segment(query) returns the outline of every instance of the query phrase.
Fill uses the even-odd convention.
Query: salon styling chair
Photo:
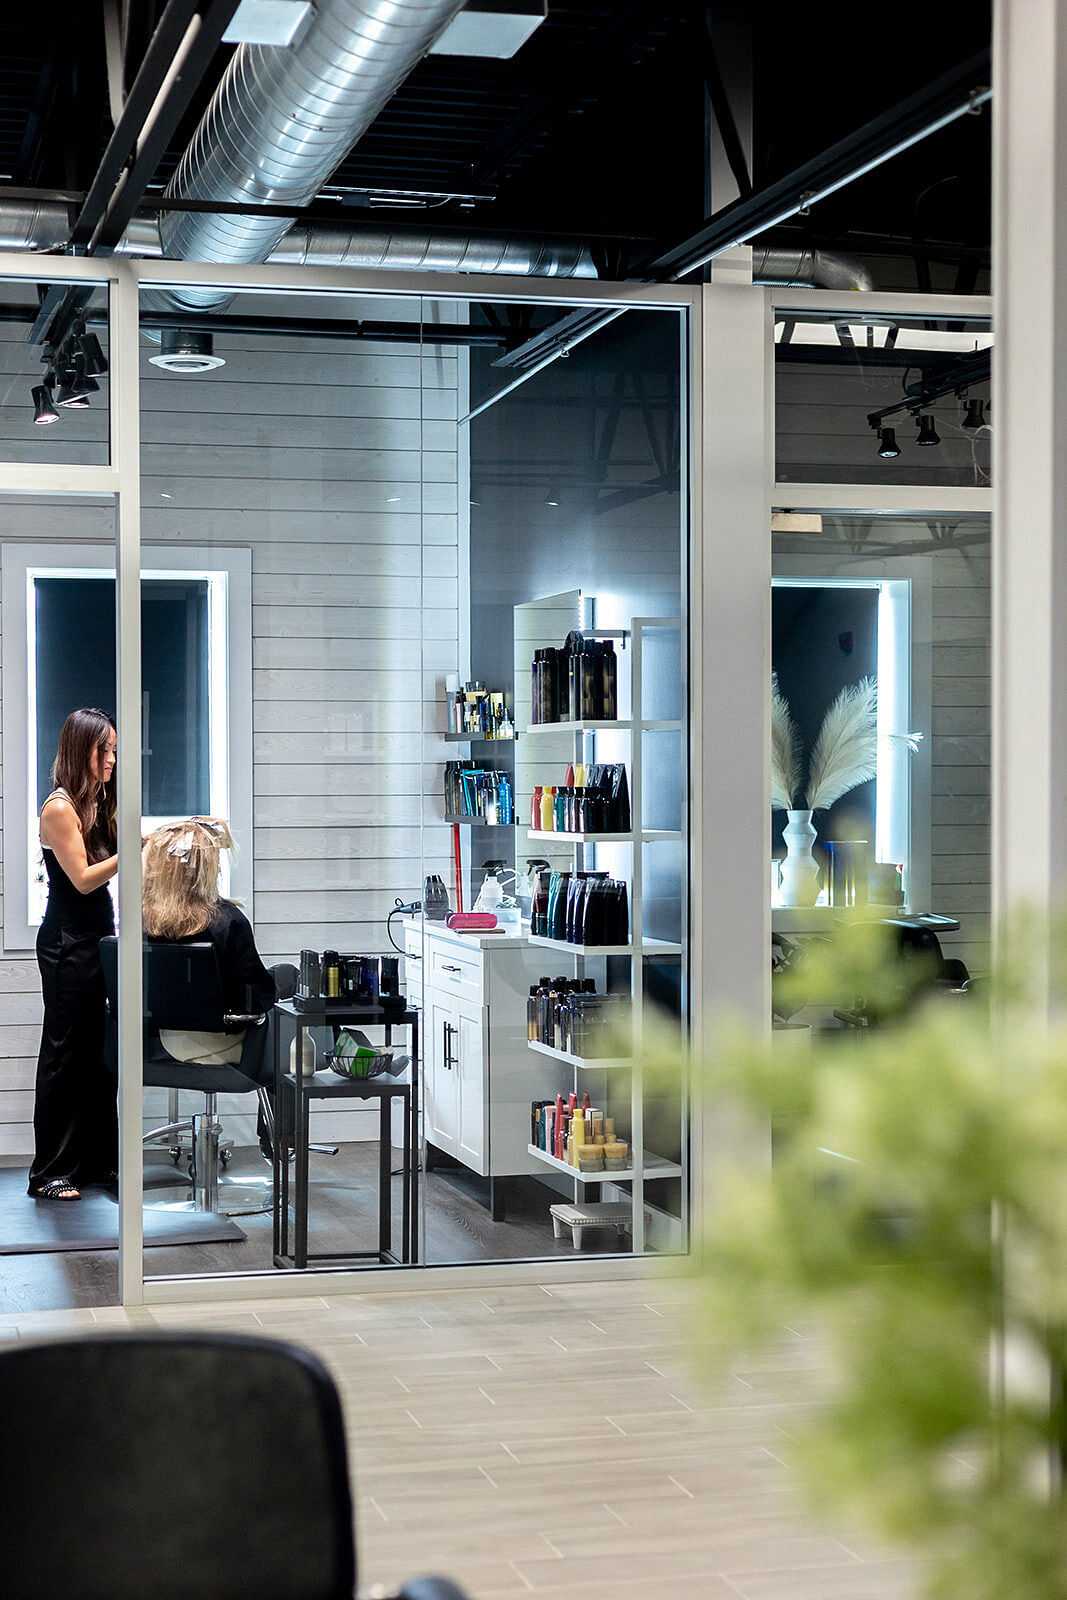
[[[19,1347],[0,1353],[0,1482],[0,1548],[4,1549],[4,1600],[190,1600],[190,1596],[237,1600],[352,1600],[358,1582],[351,1491],[342,1409],[336,1385],[317,1356],[286,1343],[241,1335],[146,1333],[108,1335]],[[461,1590],[444,1578],[425,1577],[406,1584],[397,1592],[405,1600],[466,1600]],[[56,1486],[59,1462],[66,1492],[43,1492],[44,1485]],[[191,1409],[206,1425],[176,1425]]]
[[[219,1182],[221,1125],[216,1106],[219,1094],[255,1094],[267,1126],[273,1137],[273,1113],[266,1087],[270,1016],[258,1013],[233,1014],[226,1010],[215,951],[210,943],[147,943],[143,944],[144,1085],[172,1090],[198,1091],[204,1094],[203,1109],[184,1121],[173,1120],[144,1134],[144,1145],[173,1143],[187,1133],[191,1135],[191,1209],[230,1216],[268,1211],[272,1203],[270,1179]],[[159,1037],[161,1029],[215,1033],[245,1029],[240,1063],[203,1065],[177,1061],[164,1050]],[[118,940],[113,936],[101,940],[101,958],[108,1000],[107,1059],[112,1071],[117,1071]]]

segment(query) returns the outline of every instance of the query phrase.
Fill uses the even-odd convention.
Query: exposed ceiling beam
[[[120,241],[221,42],[224,33],[237,8],[238,0],[168,0],[125,100],[122,113],[102,157],[71,231],[70,246],[76,252],[109,254]],[[60,342],[87,295],[84,290],[52,285],[46,290],[28,342]]]
[[[991,99],[989,50],[984,50],[852,133],[781,180],[725,208],[688,239],[651,260],[641,281],[679,281],[730,249],[742,245],[858,179],[962,117],[977,112]],[[460,419],[467,422],[574,347],[625,313],[617,308],[606,312],[574,312],[509,354],[500,364],[525,368],[519,376]]]

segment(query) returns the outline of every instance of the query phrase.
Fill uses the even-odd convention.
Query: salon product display
[[[531,1102],[531,1142],[534,1147],[578,1170],[583,1174],[621,1172],[628,1170],[630,1153],[628,1143],[616,1137],[615,1120],[591,1105],[587,1091],[580,1106],[573,1090],[565,1100],[561,1093],[552,1100]]]
[[[557,832],[563,834],[605,833],[628,833],[631,826],[631,812],[626,768],[623,763],[579,763],[569,764],[559,786],[535,786],[531,801],[531,830],[538,832]]]
[[[623,944],[629,940],[628,892],[626,882],[610,878],[606,872],[590,870],[567,872],[541,870],[537,876],[532,903],[531,934],[580,946]]]
[[[297,1010],[344,1009],[403,1010],[407,1003],[400,991],[399,957],[391,956],[343,954],[334,950],[316,951],[305,949],[300,952],[298,987],[292,1001]]]
[[[549,647],[535,650],[532,666],[532,722],[537,723],[568,721],[616,720],[618,716],[618,664],[613,642],[574,631],[568,635],[562,648]]]
[[[515,734],[513,718],[504,691],[490,691],[478,682],[458,686],[458,680],[452,680],[448,687],[448,732],[477,740],[498,741],[513,741]]]
[[[447,819],[479,821],[491,825],[508,826],[514,823],[514,794],[512,780],[508,773],[483,767],[470,760],[446,762],[444,780],[444,805]]]
[[[629,1024],[630,996],[597,994],[594,979],[542,978],[538,984],[530,987],[527,1005],[527,1036],[529,1040],[587,1059],[617,1055]]]

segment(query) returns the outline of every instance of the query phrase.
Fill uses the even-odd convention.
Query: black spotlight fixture
[[[58,412],[53,405],[51,391],[46,383],[32,387],[31,393],[34,406],[34,426],[41,426],[49,425],[60,420]]]
[[[85,357],[87,374],[93,377],[108,374],[108,363],[97,336],[93,333],[87,332],[84,323],[77,323],[74,330],[75,348],[81,350]]]
[[[99,392],[99,387],[94,378],[87,373],[85,355],[79,350],[71,357],[66,357],[67,363],[61,367],[56,405],[70,409],[84,409],[88,407],[90,394]],[[61,361],[65,353],[61,352]]]
[[[899,456],[901,452],[895,436],[895,430],[891,427],[883,427],[878,430],[878,455],[885,460],[894,459]]]
[[[918,432],[916,443],[920,446],[934,446],[939,445],[941,441],[935,427],[933,415],[929,414],[925,414],[917,416]]]
[[[961,423],[963,429],[974,431],[981,429],[986,425],[984,402],[980,399],[967,399],[965,415]]]

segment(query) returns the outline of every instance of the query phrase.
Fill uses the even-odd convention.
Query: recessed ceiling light
[[[401,497],[398,495],[386,496],[386,504],[400,503]]]
[[[172,494],[165,492],[161,492],[160,496],[161,498],[169,500],[173,498]]]

